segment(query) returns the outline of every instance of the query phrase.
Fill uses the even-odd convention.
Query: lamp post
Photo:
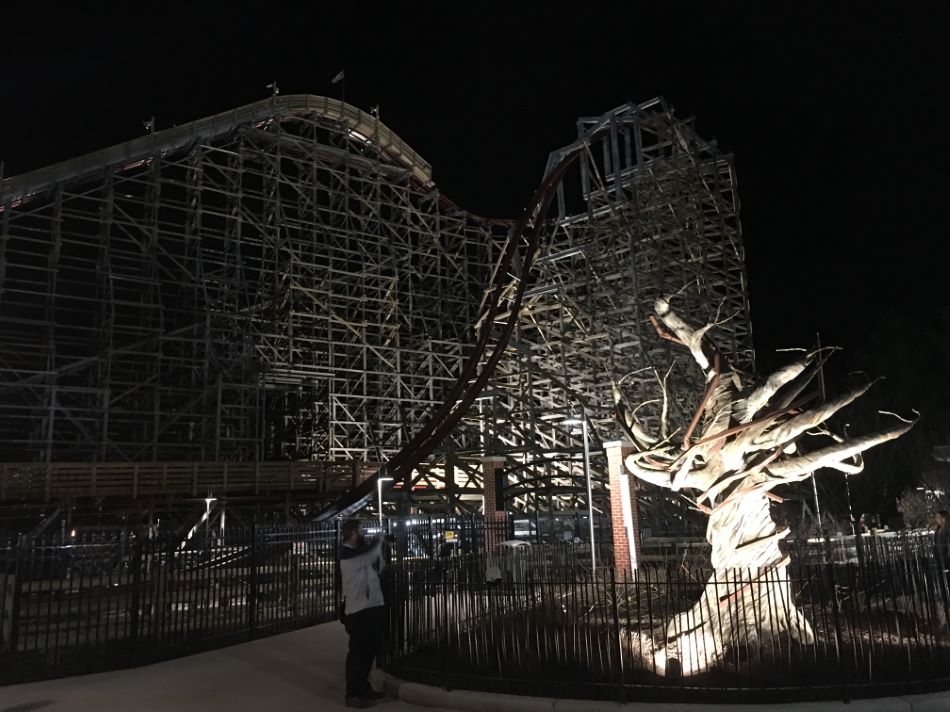
[[[592,569],[596,571],[596,557],[595,540],[593,516],[593,506],[590,463],[588,435],[588,422],[584,406],[580,405],[581,413],[580,418],[575,417],[571,417],[564,421],[567,425],[580,425],[583,442],[583,459],[586,482],[590,535],[590,544]]]
[[[378,511],[380,534],[382,537],[383,523],[383,513],[382,509],[383,505],[382,490],[382,485],[383,481],[393,481],[393,477],[378,477],[377,482],[378,497],[377,501],[378,505]]]

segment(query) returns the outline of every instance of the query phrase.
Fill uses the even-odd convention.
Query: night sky
[[[725,3],[715,12],[698,13],[692,5],[664,3],[573,4],[574,13],[554,14],[549,4],[419,3],[382,11],[371,3],[313,3],[305,12],[283,3],[82,3],[84,11],[69,15],[50,5],[23,12],[5,8],[2,32],[4,86],[0,106],[0,156],[8,176],[143,135],[142,121],[153,115],[162,129],[269,96],[265,85],[276,78],[282,92],[340,96],[341,85],[329,81],[344,66],[346,101],[367,110],[378,103],[382,119],[431,163],[441,191],[466,210],[494,217],[517,217],[540,180],[548,153],[574,139],[578,115],[598,115],[626,101],[664,95],[681,116],[696,116],[698,131],[735,155],[750,279],[753,326],[761,363],[775,347],[809,345],[820,330],[822,341],[855,349],[883,311],[928,314],[948,304],[948,182],[950,155],[944,111],[948,66],[943,18],[900,4],[771,4],[767,13],[751,3]]]

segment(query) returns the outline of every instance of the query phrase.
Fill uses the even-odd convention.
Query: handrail
[[[162,130],[110,147],[0,181],[0,211],[6,206],[15,206],[56,183],[88,177],[108,167],[123,164],[129,167],[137,162],[159,154],[163,155],[191,144],[196,141],[222,135],[239,126],[276,117],[295,117],[311,114],[345,123],[349,128],[351,137],[373,142],[397,164],[412,172],[413,176],[424,185],[433,184],[431,166],[404,141],[375,116],[337,99],[313,95],[288,95],[273,97],[171,128]]]

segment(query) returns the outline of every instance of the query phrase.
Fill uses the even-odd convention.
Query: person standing
[[[346,684],[345,702],[348,707],[364,708],[372,705],[372,701],[386,696],[373,690],[368,679],[373,662],[381,645],[384,622],[383,610],[384,600],[379,576],[384,566],[383,547],[385,541],[382,537],[369,542],[363,537],[361,521],[351,520],[344,523],[341,532],[342,541],[339,554],[343,605],[343,622],[349,637],[349,645],[345,668]]]
[[[950,561],[950,512],[945,510],[941,510],[936,513],[936,526],[934,530],[934,544],[938,564],[942,570],[946,570]]]

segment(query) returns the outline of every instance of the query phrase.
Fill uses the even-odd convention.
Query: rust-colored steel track
[[[569,168],[590,145],[607,132],[609,116],[575,142],[552,156],[544,178],[521,217],[516,223],[489,288],[490,300],[480,321],[483,325],[472,353],[451,390],[446,395],[444,402],[410,441],[372,476],[336,500],[316,516],[317,521],[349,516],[364,506],[376,495],[378,477],[391,477],[397,482],[407,482],[412,469],[429,455],[456,425],[486,385],[509,342],[518,320],[532,265],[541,244],[547,212],[559,183]],[[505,324],[493,345],[493,351],[485,358],[492,331],[490,327],[498,313],[504,286],[508,280],[518,247],[524,241],[525,246],[516,289]]]

